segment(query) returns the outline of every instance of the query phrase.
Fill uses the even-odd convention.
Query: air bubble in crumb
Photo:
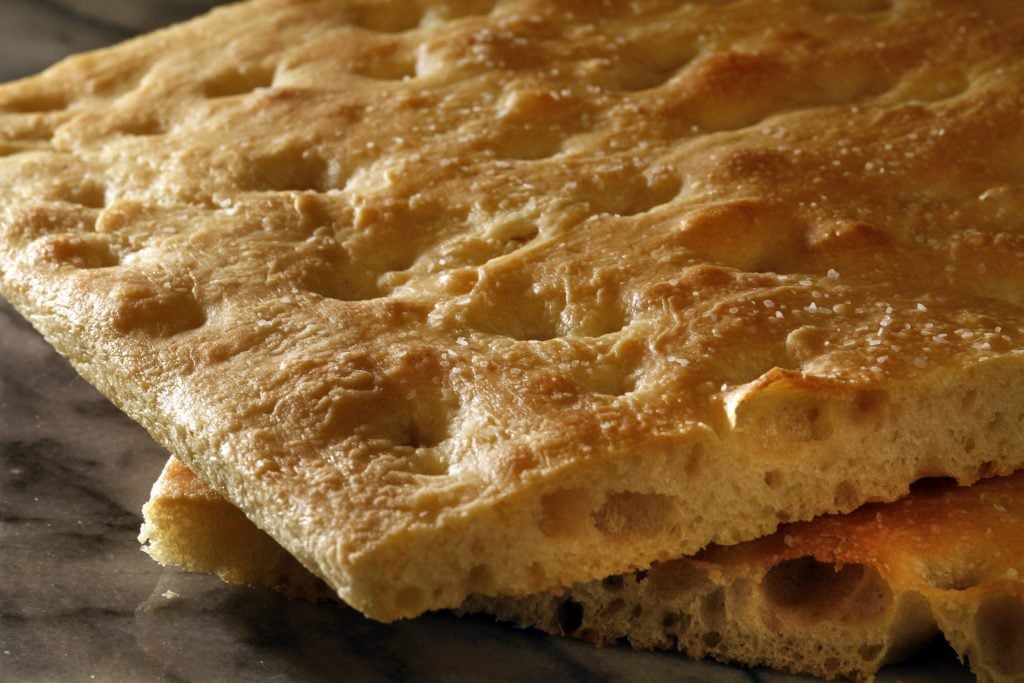
[[[170,600],[176,600],[181,598],[180,594],[173,590],[168,590],[161,594],[165,599]]]

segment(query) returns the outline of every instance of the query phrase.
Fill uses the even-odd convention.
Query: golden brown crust
[[[458,604],[469,592],[518,593],[600,576],[772,531],[778,522],[895,498],[921,475],[950,475],[964,482],[1024,465],[1021,190],[1024,18],[1006,2],[788,0],[784,2],[393,2],[256,0],[112,49],[78,57],[0,92],[0,289],[87,377],[355,607],[384,620]]]
[[[217,573],[225,582],[271,587],[291,597],[314,601],[332,598],[333,592],[308,571],[271,538],[252,524],[241,512],[204,484],[180,461],[171,457],[153,487],[150,498],[143,508],[144,522],[140,534],[146,552],[160,563],[174,565],[190,571]]]
[[[1024,675],[1024,582],[1019,571],[1024,561],[1024,472],[959,488],[948,481],[928,481],[898,502],[868,505],[848,514],[786,525],[770,536],[729,547],[714,546],[694,556],[655,564],[647,571],[617,576],[546,595],[500,598],[472,597],[462,610],[497,614],[500,618],[560,635],[569,634],[603,644],[626,638],[636,647],[678,649],[697,659],[704,656],[831,678],[870,679],[883,664],[902,660],[940,632],[982,681],[1019,681]]]
[[[707,657],[828,677],[870,678],[883,664],[902,660],[940,631],[983,681],[1012,681],[1024,676],[1024,580],[1024,472],[1009,477],[988,479],[964,488],[947,481],[926,481],[900,502],[867,505],[851,513],[785,525],[773,535],[730,547],[713,546],[694,557],[656,563],[650,570],[611,577],[552,593],[503,598],[472,596],[460,610],[493,614],[521,625],[607,644],[625,638],[638,648],[676,648],[696,658]],[[162,563],[217,574],[229,582],[276,587],[296,597],[320,599],[325,589],[282,549],[172,457],[157,483],[144,510],[146,520],[140,537],[147,552]]]

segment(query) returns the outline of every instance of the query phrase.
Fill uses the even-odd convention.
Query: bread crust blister
[[[1024,355],[1021,351],[1022,291],[1022,16],[1010,3],[789,1],[774,3],[391,2],[254,0],[110,49],[83,55],[0,91],[0,288],[61,353],[159,441],[355,607],[383,621],[459,604],[469,593],[520,594],[591,579],[771,532],[779,523],[898,497],[919,477],[1006,474],[1024,463]]]

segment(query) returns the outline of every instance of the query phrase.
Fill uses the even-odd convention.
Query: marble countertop
[[[268,591],[226,586],[214,578],[160,568],[138,549],[137,537],[141,507],[167,456],[145,433],[88,385],[7,304],[0,299],[0,680],[9,681],[299,681],[532,680],[689,681],[782,683],[809,679],[693,661],[671,653],[638,653],[623,647],[600,648],[505,627],[485,618],[458,619],[445,613],[389,625],[375,623],[344,607],[290,602]],[[0,5],[0,82],[36,72],[67,54],[105,45],[198,13],[218,3],[206,0],[1,0]],[[973,679],[945,648],[938,647],[914,663],[885,669],[880,681],[968,681]]]

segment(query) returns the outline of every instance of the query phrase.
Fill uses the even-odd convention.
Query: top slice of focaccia
[[[41,75],[0,87],[0,289],[84,375],[350,604],[384,621],[459,603],[468,594],[518,594],[600,577],[771,532],[779,523],[898,497],[920,476],[952,476],[964,483],[1024,466],[1024,118],[1024,12],[1011,2],[820,0],[668,2],[252,0],[116,47],[67,60]]]

